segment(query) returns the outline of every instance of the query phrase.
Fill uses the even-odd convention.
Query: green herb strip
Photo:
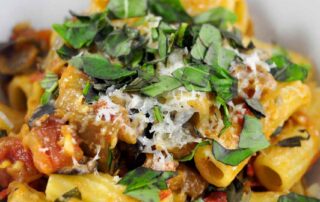
[[[153,109],[153,113],[155,121],[159,123],[163,121],[164,118],[160,108],[159,106],[155,106]]]
[[[79,49],[83,47],[87,47],[92,44],[93,41],[95,37],[100,30],[103,26],[104,25],[108,23],[106,19],[106,14],[104,13],[99,13],[87,17],[91,20],[85,20],[67,21],[63,24],[55,24],[52,26],[55,31],[59,34],[59,36],[63,38],[66,43],[76,49]],[[62,51],[61,49],[60,52]]]
[[[115,65],[111,64],[108,59],[100,55],[96,54],[86,54],[75,59],[79,60],[75,63],[74,63],[77,68],[82,69],[83,69],[85,73],[94,78],[102,79],[107,80],[114,80],[121,79],[135,75],[137,72],[133,70],[129,70]]]
[[[143,93],[143,94],[151,97],[155,97],[167,92],[171,91],[181,86],[182,84],[176,79],[172,77],[168,76],[160,76],[159,78],[159,82],[152,84],[141,89],[141,93]]]
[[[166,181],[171,178],[176,174],[173,172],[168,172],[154,171],[154,170],[142,167],[140,167],[131,171],[124,176],[118,183],[122,185],[126,185],[126,190],[123,192],[127,195],[131,196],[140,200],[144,202],[150,202],[148,201],[158,202],[160,201],[159,194],[160,190],[164,190],[168,188],[166,182]]]
[[[235,166],[237,165],[250,156],[256,152],[263,149],[268,147],[270,144],[263,134],[262,130],[262,126],[259,120],[254,117],[246,115],[244,119],[244,126],[240,135],[239,147],[238,149],[230,150],[225,148],[221,145],[218,142],[214,141],[213,146],[213,154],[216,159],[221,162],[228,165]]]
[[[82,197],[80,190],[76,187],[75,188],[65,193],[60,197],[53,202],[67,202],[71,199],[73,198],[80,199],[81,201]]]
[[[148,0],[149,7],[150,11],[156,15],[161,16],[164,21],[169,22],[190,22],[192,19],[185,11],[179,0]]]
[[[237,18],[236,14],[232,12],[231,11],[221,7],[217,8],[215,8],[208,11],[199,15],[194,18],[194,23],[199,24],[211,23],[218,27],[222,28],[226,28],[226,27],[228,23],[233,24],[236,22]]]
[[[192,160],[194,157],[195,153],[199,147],[207,145],[211,144],[210,143],[209,141],[205,141],[198,143],[195,147],[191,152],[190,154],[178,160],[181,162],[184,162]]]
[[[107,8],[116,18],[125,19],[135,17],[139,17],[144,16],[146,15],[147,7],[147,0],[110,0],[110,1]]]
[[[262,105],[259,100],[255,99],[246,99],[245,101],[250,110],[258,119],[263,118],[266,116],[265,113],[265,111]]]
[[[48,104],[52,96],[53,92],[57,89],[58,85],[58,76],[56,74],[52,73],[47,73],[45,76],[45,77],[40,83],[41,86],[45,91],[41,97],[41,101],[40,101],[42,105]]]
[[[303,81],[307,78],[308,74],[308,69],[304,66],[292,63],[286,56],[282,55],[276,55],[267,61],[270,64],[275,64],[276,66],[277,67],[271,69],[271,73],[277,81],[284,82],[290,82],[299,80]]]
[[[303,137],[302,135],[304,134],[298,135],[300,136],[295,136],[284,139],[278,142],[277,145],[281,147],[300,147],[302,141],[306,141],[310,139],[310,135],[306,130],[302,130],[299,132],[304,133],[305,133]]]
[[[278,202],[320,202],[320,199],[318,199],[311,197],[304,196],[296,193],[288,193],[290,194],[280,196],[278,199]]]

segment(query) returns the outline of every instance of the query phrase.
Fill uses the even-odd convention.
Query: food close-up
[[[92,0],[89,7],[81,12],[70,10],[64,21],[49,25],[45,29],[33,28],[32,24],[20,23],[14,26],[8,40],[0,43],[0,202],[240,202],[320,202],[320,184],[306,184],[304,177],[318,161],[320,148],[320,89],[317,85],[316,67],[309,57],[275,43],[267,43],[256,38],[253,21],[246,0]]]

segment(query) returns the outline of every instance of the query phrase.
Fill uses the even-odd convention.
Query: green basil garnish
[[[245,99],[245,101],[250,110],[258,119],[263,118],[265,117],[265,113],[264,109],[259,100],[255,99]]]
[[[308,74],[308,69],[304,66],[292,63],[286,56],[280,55],[276,55],[267,61],[270,64],[275,64],[276,66],[277,67],[271,69],[271,73],[277,81],[284,82],[290,82],[299,80],[303,81],[307,78]]]
[[[144,202],[154,201],[155,202],[160,202],[159,194],[160,190],[164,190],[168,188],[166,182],[166,181],[171,178],[176,174],[173,172],[168,172],[154,171],[154,170],[142,167],[138,167],[140,168],[135,169],[126,174],[118,183],[122,185],[126,185],[126,189],[123,193],[140,200]]]
[[[164,118],[160,108],[159,106],[155,106],[153,109],[153,113],[155,121],[159,123],[163,121]]]
[[[277,143],[278,146],[283,147],[300,147],[301,145],[301,141],[305,141],[310,139],[310,134],[305,130],[301,130],[298,132],[305,133],[306,133],[306,136],[300,136],[302,135],[290,137],[282,140]]]
[[[82,197],[80,190],[76,187],[73,189],[72,189],[69,191],[65,193],[60,197],[53,202],[66,202],[73,198],[80,199],[81,201]]]
[[[147,0],[110,0],[110,1],[107,8],[110,13],[117,18],[124,19],[128,18],[145,16],[146,15],[147,7]]]
[[[194,21],[196,24],[200,24],[211,23],[215,25],[216,26],[225,28],[228,22],[229,23],[233,24],[236,22],[237,18],[236,14],[222,7],[218,7],[220,8],[215,8],[210,10],[195,17],[194,16]]]
[[[59,36],[63,38],[66,43],[76,49],[89,46],[93,41],[98,32],[100,31],[107,22],[105,13],[99,13],[89,17],[90,19],[91,20],[80,21],[82,20],[70,21],[72,20],[67,21],[63,24],[55,24],[54,23],[53,28],[59,35]]]
[[[184,157],[178,160],[181,162],[184,162],[192,160],[194,157],[195,153],[199,147],[207,145],[211,144],[210,143],[209,141],[205,141],[198,143],[195,147],[191,152],[191,153]]]
[[[165,22],[186,22],[191,21],[191,18],[185,11],[179,0],[148,0],[149,7],[150,11],[156,15],[161,16]]]
[[[261,150],[267,148],[270,144],[266,138],[262,131],[262,126],[259,120],[251,116],[245,115],[244,122],[244,126],[240,135],[240,139],[238,149],[230,150],[225,148],[221,145],[218,142],[214,141],[213,146],[213,154],[216,159],[221,162],[227,165],[236,166],[244,160],[249,157],[256,152]]]
[[[301,195],[296,193],[288,193],[290,194],[280,196],[278,199],[278,202],[320,202],[320,199],[315,198]]]
[[[70,59],[74,56],[78,54],[78,50],[75,49],[64,44],[64,45],[57,50],[57,53],[61,59],[65,60],[69,60]]]
[[[41,101],[40,101],[42,105],[47,105],[52,97],[52,95],[57,88],[58,86],[58,76],[56,74],[52,73],[48,73],[44,76],[46,77],[40,82],[41,87],[45,90],[44,94],[41,97]]]
[[[168,76],[160,76],[159,78],[159,82],[152,84],[141,89],[141,93],[143,93],[143,94],[151,97],[155,97],[167,92],[171,91],[181,86],[181,83],[176,79],[172,77]]]
[[[96,54],[86,54],[75,59],[77,59],[78,60],[76,64],[78,68],[83,69],[85,73],[94,78],[96,78],[106,80],[114,80],[121,79],[135,75],[137,72],[133,70],[129,70],[119,66],[110,63],[110,61],[106,58],[100,55]]]

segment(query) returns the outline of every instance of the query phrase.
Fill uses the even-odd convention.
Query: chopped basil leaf
[[[93,103],[93,102],[98,100],[99,98],[99,93],[90,82],[87,82],[84,88],[83,89],[83,94],[85,98],[86,103]]]
[[[113,151],[114,150],[110,149],[106,151],[108,151],[108,152],[106,161],[108,169],[108,171],[111,171],[112,169],[113,155]]]
[[[110,0],[110,1],[107,8],[109,12],[115,16],[117,18],[124,19],[128,18],[145,16],[146,15],[147,7],[147,0]]]
[[[205,56],[206,50],[206,48],[199,38],[196,41],[196,42],[193,46],[191,50],[191,55],[194,59],[199,60],[203,60]]]
[[[28,126],[31,128],[33,126],[33,122],[40,118],[44,115],[46,114],[50,115],[54,113],[55,111],[55,107],[51,104],[47,104],[43,105],[37,108],[33,114],[32,115],[28,122]]]
[[[195,17],[194,18],[194,22],[197,24],[211,23],[219,27],[226,27],[227,23],[229,23],[233,24],[236,22],[237,18],[236,14],[232,12],[231,11],[221,7],[217,8],[215,8],[210,10]]]
[[[156,41],[158,39],[159,35],[159,34],[156,28],[152,28],[151,31],[151,36],[153,41]]]
[[[205,62],[210,65],[222,67],[226,69],[228,68],[230,64],[234,59],[234,58],[236,55],[234,51],[224,48],[219,44],[213,43],[209,48],[204,59]]]
[[[125,193],[125,194],[137,199],[143,202],[160,202],[159,196],[159,189],[151,187],[145,186],[145,187],[135,190],[129,191],[131,192]]]
[[[253,43],[254,42],[250,42],[246,47],[243,43],[242,40],[242,35],[240,31],[241,30],[235,29],[232,32],[224,30],[221,31],[223,37],[227,39],[232,47],[237,49],[244,50],[244,51],[249,50],[255,48],[255,47]]]
[[[280,127],[277,127],[275,131],[272,133],[271,137],[275,137],[279,135],[282,131],[283,130],[283,126],[278,126]]]
[[[160,76],[159,78],[159,82],[153,84],[145,87],[141,89],[141,92],[146,95],[151,97],[155,97],[164,93],[175,89],[181,86],[181,83],[176,79],[172,77],[168,76]]]
[[[191,21],[191,18],[185,11],[179,0],[148,0],[149,7],[150,11],[156,15],[161,16],[164,21],[169,22],[182,22]]]
[[[244,125],[240,135],[239,147],[242,148],[251,148],[252,151],[257,151],[268,147],[270,144],[266,138],[262,131],[262,126],[261,122],[257,118],[247,115],[245,115],[244,120]]]
[[[221,105],[220,111],[222,111],[223,119],[224,126],[222,130],[220,131],[219,136],[223,134],[228,128],[232,126],[232,123],[230,119],[230,114],[226,103],[222,100],[220,100],[220,97],[217,97],[217,103]]]
[[[160,59],[162,59],[166,58],[168,51],[168,40],[166,36],[162,30],[160,30],[159,33],[158,46]]]
[[[235,178],[231,184],[226,188],[227,197],[227,201],[230,202],[238,202],[242,201],[244,202],[246,200],[243,200],[244,190],[244,185],[239,179]]]
[[[226,103],[232,99],[237,96],[237,85],[238,83],[236,79],[231,76],[229,72],[225,69],[223,68],[217,67],[213,69],[212,76],[210,77],[210,81],[213,89],[217,96],[218,97]]]
[[[127,195],[131,196],[140,200],[144,202],[150,201],[160,201],[159,196],[160,190],[168,189],[166,181],[171,178],[176,174],[173,172],[168,172],[154,171],[154,170],[142,167],[140,167],[131,171],[124,176],[118,183],[122,185],[126,185],[126,190],[123,192]]]
[[[263,118],[265,117],[265,113],[264,109],[259,100],[255,99],[246,99],[245,101],[247,105],[250,109],[250,110],[258,119]]]
[[[58,86],[58,78],[56,74],[52,73],[48,73],[44,76],[46,77],[40,82],[41,87],[46,90],[45,91],[41,97],[41,99],[40,101],[42,105],[48,104],[50,100],[52,96],[52,95],[57,88]]]
[[[60,58],[64,60],[68,60],[72,58],[74,56],[78,54],[78,51],[75,49],[64,44],[63,46],[56,51]]]
[[[271,73],[277,81],[284,82],[288,82],[300,80],[303,81],[307,78],[308,74],[308,69],[304,66],[292,63],[286,56],[281,55],[277,55],[266,61],[270,64],[275,64],[276,66],[277,67],[271,69]]]
[[[106,52],[108,54],[113,57],[117,57],[129,55],[131,51],[131,47],[133,42],[122,30],[116,30],[112,32],[111,32],[103,42],[103,46],[102,50]]]
[[[153,113],[155,121],[159,123],[163,121],[163,115],[159,106],[155,106],[153,109]]]
[[[278,202],[320,202],[320,199],[315,198],[311,197],[304,196],[296,193],[288,193],[290,194],[280,196],[278,199]]]
[[[304,136],[295,136],[284,139],[278,142],[277,145],[281,147],[300,147],[301,145],[301,141],[309,140],[310,139],[310,135],[307,131],[303,130],[299,132],[306,133],[306,134],[305,138]]]
[[[88,93],[91,86],[90,82],[87,82],[83,90],[83,94],[85,97]]]
[[[200,39],[206,47],[208,47],[213,43],[221,45],[221,35],[219,30],[213,26],[208,24],[203,24],[201,28],[199,33],[199,37]]]
[[[73,189],[72,189],[69,191],[65,193],[60,197],[53,202],[66,202],[73,198],[80,199],[81,201],[82,197],[80,190],[76,187]]]
[[[249,149],[248,148],[244,149],[238,149],[230,150],[225,148],[221,145],[218,142],[214,141],[213,146],[213,154],[216,159],[221,162],[227,165],[234,166],[235,166],[239,164],[244,160],[253,154],[253,152]]]
[[[221,162],[227,165],[236,166],[244,160],[256,152],[263,149],[268,147],[270,144],[265,137],[262,131],[262,126],[259,120],[251,116],[245,115],[244,122],[244,126],[240,135],[239,148],[231,150],[225,148],[221,145],[218,142],[214,141],[213,146],[213,154],[216,159]]]
[[[218,29],[213,26],[208,24],[203,24],[205,25],[202,25],[200,30],[199,32],[199,36],[191,51],[191,55],[194,56],[192,57],[198,60],[202,60],[205,59],[205,56],[208,48],[212,46],[219,47],[221,46],[221,35]]]
[[[5,130],[0,130],[0,138],[6,137],[7,135],[7,131]]]
[[[131,70],[130,70],[111,64],[108,59],[100,55],[96,54],[85,54],[85,55],[77,57],[76,59],[82,61],[75,64],[77,68],[82,69],[83,69],[85,73],[94,78],[108,80],[114,80],[121,79],[127,77],[133,76],[138,72]]]
[[[189,25],[186,23],[182,23],[179,27],[179,28],[176,35],[177,39],[177,42],[176,42],[178,46],[179,47],[183,48],[185,36],[186,31]]]
[[[192,160],[194,157],[195,153],[199,147],[203,146],[208,145],[211,143],[207,141],[203,141],[203,142],[198,143],[195,147],[191,152],[190,154],[178,160],[181,162],[184,162]]]
[[[210,83],[208,77],[209,77],[209,73],[206,69],[199,67],[187,67],[180,69],[182,73],[182,74],[179,78],[180,80],[199,87],[206,87],[210,88]],[[173,76],[175,73],[174,71]]]
[[[94,15],[90,16],[90,21],[68,21],[63,24],[55,24],[53,25],[53,29],[63,38],[66,43],[76,49],[77,49],[81,48],[85,46],[89,46],[93,41],[95,37],[100,30],[102,25],[107,23],[105,13],[99,13]]]
[[[57,84],[58,78],[56,74],[52,73],[48,73],[44,76],[46,77],[40,82],[41,87],[46,90],[48,90],[52,92],[55,87]]]

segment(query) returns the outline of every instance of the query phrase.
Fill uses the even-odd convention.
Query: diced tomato
[[[170,197],[171,191],[170,189],[166,189],[168,190],[164,190],[160,191],[159,195],[160,199],[161,200],[166,199],[169,195]]]
[[[211,194],[203,199],[205,200],[203,201],[208,202],[227,202],[227,196],[226,192],[218,191],[216,192],[209,193]]]
[[[0,200],[4,200],[8,195],[9,194],[8,189],[3,189],[5,190],[0,191]]]
[[[4,168],[0,169],[0,186],[6,187],[10,181],[15,180],[24,182],[28,182],[35,179],[39,177],[39,173],[34,166],[31,151],[23,146],[22,142],[19,138],[13,137],[5,137],[0,139],[0,164],[6,161],[11,164]],[[17,170],[16,168],[14,169],[10,166],[18,162],[23,163],[23,166]]]
[[[63,126],[65,126],[62,120],[57,118],[53,116],[51,116],[41,123],[41,125],[32,129],[32,134],[35,134],[37,141],[41,144],[37,147],[30,146],[32,152],[35,157],[35,164],[40,171],[46,174],[49,174],[58,170],[62,168],[67,167],[72,165],[72,157],[78,160],[82,159],[83,154],[81,149],[79,146],[79,141],[74,133],[72,137],[73,139],[72,143],[75,149],[74,156],[70,156],[70,155],[66,153],[63,147],[63,141],[64,137],[61,131]]]
[[[255,175],[254,168],[252,163],[248,163],[250,164],[247,164],[247,170],[246,171],[248,176],[253,177]]]

